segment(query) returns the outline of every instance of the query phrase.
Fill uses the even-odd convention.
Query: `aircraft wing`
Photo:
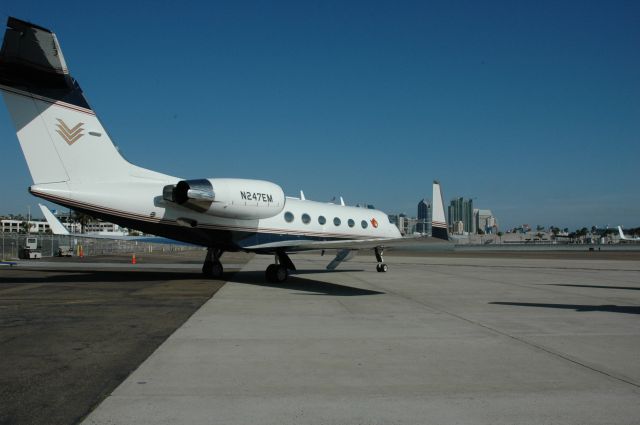
[[[330,241],[312,241],[308,240],[275,242],[243,247],[248,250],[265,251],[280,249],[289,252],[312,250],[334,249],[341,250],[345,249],[350,250],[355,250],[381,248],[388,248],[414,246],[429,244],[438,244],[447,245],[451,242],[437,238],[428,236],[410,237],[387,239],[374,239],[352,240]]]

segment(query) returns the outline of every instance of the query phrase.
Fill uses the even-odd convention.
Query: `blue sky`
[[[416,214],[416,203],[423,197],[431,198],[431,181],[436,178],[442,181],[446,203],[455,196],[473,197],[477,207],[492,209],[503,228],[523,223],[577,227],[596,225],[640,226],[640,2],[371,2],[167,2],[47,2],[25,0],[2,3],[0,20],[12,15],[55,30],[70,69],[111,135],[130,162],[185,178],[224,177],[262,178],[281,184],[287,194],[294,195],[302,188],[309,199],[326,200],[341,194],[348,203],[368,202],[385,211]],[[26,192],[31,180],[5,107],[0,107],[0,178],[3,182],[0,213],[24,212],[39,201]]]

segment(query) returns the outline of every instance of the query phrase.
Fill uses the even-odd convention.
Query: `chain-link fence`
[[[101,239],[71,236],[40,234],[24,234],[0,232],[1,243],[0,260],[7,260],[18,259],[25,246],[27,236],[31,238],[37,238],[39,251],[43,257],[51,257],[56,256],[61,252],[71,251],[75,257],[81,254],[85,256],[119,254],[127,253],[136,254],[156,252],[177,252],[195,250],[200,250],[200,247],[174,244],[164,244],[145,242],[133,240],[123,240]]]

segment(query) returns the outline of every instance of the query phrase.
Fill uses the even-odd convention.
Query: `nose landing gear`
[[[384,262],[383,258],[383,254],[384,248],[382,247],[376,247],[374,251],[375,251],[375,255],[378,262],[377,266],[376,267],[377,272],[387,272],[388,270],[388,265]]]

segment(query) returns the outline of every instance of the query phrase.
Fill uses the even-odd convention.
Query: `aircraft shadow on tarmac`
[[[491,302],[488,304],[500,305],[544,308],[561,309],[574,310],[577,312],[591,312],[593,311],[632,314],[640,314],[640,306],[629,306],[607,305],[588,305],[566,304],[535,303],[505,302]]]
[[[156,271],[148,271],[144,270],[132,271],[101,270],[91,271],[72,271],[56,269],[48,270],[42,269],[29,276],[7,276],[0,277],[0,284],[25,284],[88,283],[112,283],[192,280],[205,279],[200,273],[188,272]],[[299,278],[291,275],[286,282],[278,283],[266,282],[264,272],[258,271],[242,271],[238,272],[225,272],[220,282],[230,281],[238,283],[293,290],[310,295],[357,296],[385,294],[383,292],[370,290],[326,282],[308,278]],[[323,271],[306,271],[296,274],[319,273]],[[345,269],[341,272],[353,271]],[[57,273],[53,275],[49,273]]]
[[[574,284],[546,284],[544,285],[553,286],[569,287],[590,288],[610,289],[633,290],[640,290],[640,287],[632,287],[614,286],[596,285]]]
[[[299,278],[292,274],[286,282],[274,283],[265,281],[264,272],[252,271],[246,271],[235,274],[231,280],[232,282],[267,287],[286,289],[307,293],[306,295],[356,296],[377,295],[386,294],[382,292],[359,288],[316,280],[308,278]],[[304,273],[314,273],[309,270]],[[295,274],[302,274],[299,271]],[[344,272],[349,270],[341,270]]]
[[[44,284],[49,283],[85,283],[106,282],[108,283],[127,282],[165,281],[174,280],[192,280],[202,278],[199,273],[177,272],[139,271],[85,271],[72,271],[56,269],[41,269],[30,276],[15,276],[0,277],[0,284],[9,284],[40,283]],[[52,275],[48,273],[56,273],[58,274]]]

